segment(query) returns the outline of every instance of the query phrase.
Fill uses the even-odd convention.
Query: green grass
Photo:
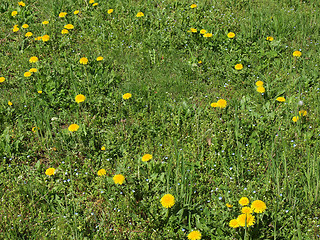
[[[0,239],[185,239],[192,230],[200,230],[203,239],[319,239],[320,211],[319,110],[319,40],[320,18],[318,1],[283,0],[255,1],[157,1],[99,1],[97,6],[92,6],[88,0],[66,1],[25,0],[26,7],[19,7],[18,2],[6,0],[0,2],[0,77],[6,78],[0,85],[0,220]],[[229,227],[230,220],[238,217],[242,207],[238,202],[241,197],[248,197],[251,203],[258,199],[266,202],[267,210],[263,213],[253,213],[256,221],[253,226],[234,228]],[[176,198],[173,208],[165,209],[159,201],[166,194],[171,194]],[[209,106],[220,99],[227,100],[227,107],[222,109]],[[125,176],[125,183],[117,186],[112,179],[117,173]],[[255,82],[264,81],[265,94],[257,93]],[[60,32],[66,24],[73,24],[74,28],[64,35]],[[23,74],[33,67],[39,70],[27,79]],[[74,102],[77,94],[85,94],[86,100],[81,103]],[[199,33],[202,28],[214,35],[206,39]],[[75,123],[80,126],[78,131],[70,133],[68,126]],[[154,157],[148,162],[142,162],[141,158],[147,152]],[[51,37],[47,42],[33,40],[46,34]],[[55,175],[46,176],[45,171],[49,168],[56,168]],[[81,66],[79,59],[87,56],[89,63]],[[40,59],[36,64],[28,61],[33,55]],[[292,57],[295,50],[302,51],[302,57]],[[106,169],[106,176],[96,175],[99,169]],[[133,96],[126,101],[121,97],[127,92]],[[235,70],[234,65],[243,63],[243,70]],[[235,32],[235,38],[227,39],[228,32]],[[281,96],[286,98],[284,104],[275,100]],[[58,17],[62,11],[68,12],[65,18]],[[301,110],[307,110],[307,116],[299,116]],[[34,33],[32,37],[24,37],[27,31]],[[296,123],[291,120],[295,115],[300,117]],[[197,28],[197,33],[187,32],[191,28]],[[137,19],[136,14],[141,11],[145,14]],[[30,25],[27,30],[20,27],[26,23]],[[19,32],[12,31],[14,25],[18,25]],[[15,10],[19,13],[13,17],[10,13]],[[95,61],[98,56],[104,57],[102,61]],[[190,9],[192,3],[198,4],[196,8]],[[114,9],[114,13],[108,14],[108,9]],[[76,10],[80,11],[79,15],[72,14]],[[48,19],[49,25],[41,24]],[[273,41],[265,40],[272,35]]]

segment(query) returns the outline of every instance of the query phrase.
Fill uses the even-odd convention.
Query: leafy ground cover
[[[319,239],[320,216],[319,105],[319,18],[319,1],[277,0],[261,1],[204,1],[76,0],[53,1],[35,0],[21,2],[5,0],[0,2],[1,29],[0,34],[0,123],[0,198],[0,239],[265,239]]]

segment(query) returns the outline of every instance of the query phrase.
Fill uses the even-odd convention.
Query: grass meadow
[[[0,239],[130,239],[187,239],[191,240],[208,239],[275,239],[311,240],[320,239],[320,106],[319,66],[320,62],[320,2],[316,0],[206,0],[192,1],[165,0],[159,1],[143,0],[26,0],[22,1],[1,0],[0,9]]]

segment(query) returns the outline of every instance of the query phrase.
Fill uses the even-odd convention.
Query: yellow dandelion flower
[[[193,28],[189,28],[191,29],[186,32],[190,32],[195,33],[197,32],[197,29]]]
[[[8,105],[11,106],[14,104],[10,101],[8,101]]]
[[[307,115],[307,111],[303,110],[300,110],[299,112],[299,116],[306,116]],[[0,82],[1,82],[1,81],[0,80]]]
[[[74,16],[75,15],[79,14],[79,10],[75,10],[74,12]]]
[[[56,174],[55,173],[55,168],[48,168],[45,172],[46,175],[49,176]]]
[[[24,75],[24,77],[29,77],[33,74],[32,73],[28,71],[29,72],[25,72]]]
[[[74,26],[72,24],[68,24],[64,26],[65,29],[69,29],[70,31],[70,29],[74,29]]]
[[[19,13],[16,11],[12,11],[11,16],[13,16],[13,17],[17,15]]]
[[[253,226],[255,222],[255,217],[253,215],[249,214],[242,214],[238,216],[237,221],[239,225],[243,227],[248,226]]]
[[[18,25],[15,25],[12,30],[14,32],[20,31],[19,30]]]
[[[280,102],[285,102],[285,98],[283,97],[278,97],[276,100]]]
[[[163,207],[166,208],[171,208],[175,203],[175,199],[173,195],[169,194],[165,194],[161,199],[160,201]]]
[[[293,122],[297,122],[299,120],[299,116],[294,116],[292,119]]]
[[[150,154],[146,154],[142,157],[142,161],[145,162],[146,162],[152,159],[152,155]]]
[[[42,37],[42,41],[45,42],[49,41],[50,37],[49,35],[45,35],[43,36]]]
[[[30,37],[34,34],[32,32],[28,32],[24,35],[27,37]]]
[[[144,16],[144,13],[140,12],[138,12],[136,16],[136,17],[140,17]]]
[[[265,92],[265,88],[263,86],[259,86],[257,89],[258,92],[260,93],[264,93]]]
[[[49,24],[49,21],[43,21],[42,24],[45,25]]]
[[[29,61],[30,63],[34,63],[38,62],[38,57],[34,56],[30,57]]]
[[[83,94],[78,94],[75,98],[75,100],[77,103],[84,102],[86,98]]]
[[[245,206],[249,204],[249,199],[247,197],[243,197],[239,200],[239,204],[243,206]]]
[[[99,56],[99,58],[98,56],[96,60],[98,61],[102,61],[104,58],[101,56]]]
[[[4,77],[0,77],[0,83],[4,82],[5,80],[5,78]]]
[[[238,219],[233,219],[229,222],[229,226],[233,228],[238,228],[240,226],[237,220]]]
[[[126,100],[132,97],[132,94],[130,93],[126,93],[123,95],[123,99]]]
[[[125,177],[123,175],[119,174],[117,176],[116,174],[113,178],[114,183],[117,184],[122,185],[124,183],[125,179]]]
[[[29,72],[34,73],[38,71],[36,68],[31,68],[29,71]]]
[[[103,151],[107,150],[106,149],[105,146],[102,146],[101,149]]]
[[[206,33],[202,36],[205,37],[212,37],[214,35],[211,33]]]
[[[39,90],[38,93],[41,94],[44,92],[41,90]]]
[[[64,29],[60,32],[63,34],[68,34],[70,32],[66,29]]]
[[[271,36],[268,36],[266,39],[266,40],[271,42],[272,41],[275,39]]]
[[[113,13],[114,10],[112,9],[110,9],[106,12],[109,14]]]
[[[71,132],[75,132],[79,129],[79,125],[75,124],[71,124],[68,128],[69,131]]]
[[[29,28],[29,25],[28,24],[24,24],[23,23],[22,28],[27,29],[25,28]]]
[[[94,0],[90,0],[89,3],[91,4],[95,2]]]
[[[102,176],[106,175],[106,170],[104,169],[100,169],[97,173],[98,176]]]
[[[241,211],[242,213],[247,214],[251,214],[253,211],[253,209],[249,207],[243,207]]]
[[[19,4],[17,5],[24,7],[25,5],[25,3],[21,1],[17,3]]]
[[[260,200],[256,200],[252,202],[251,207],[255,213],[261,213],[265,211],[267,207],[266,208],[266,204],[262,201]]]
[[[34,40],[38,41],[42,40],[42,36],[40,36],[34,39]]]
[[[232,208],[234,206],[228,203],[226,203],[226,205],[228,208]]]
[[[223,99],[219,99],[217,102],[217,107],[221,108],[225,108],[227,105],[227,101]]]
[[[200,32],[200,34],[206,34],[207,32],[205,29],[201,29]]]
[[[235,37],[235,33],[231,32],[230,31],[227,35],[228,39],[229,37],[230,39]]]
[[[263,81],[257,81],[256,84],[257,87],[263,86],[264,82],[263,84]]]
[[[190,6],[192,9],[197,7],[197,5],[195,4],[193,4]]]
[[[211,102],[211,107],[218,107],[218,106],[217,102],[213,102],[212,104]]]
[[[98,3],[95,3],[92,5],[93,7],[98,5]]]
[[[293,54],[294,57],[301,57],[302,53],[299,51],[294,51]]]
[[[33,131],[34,133],[38,130],[40,129],[37,127],[32,127],[31,131],[32,129],[32,133]]]
[[[200,240],[201,239],[201,235],[200,231],[193,231],[189,233],[187,237],[188,237],[189,240]]]
[[[67,14],[66,12],[60,12],[59,15],[60,18],[64,18]]]
[[[80,59],[79,62],[81,64],[86,65],[88,63],[88,59],[85,57],[84,57]]]
[[[242,70],[243,69],[243,65],[241,64],[236,64],[234,68],[237,70]]]

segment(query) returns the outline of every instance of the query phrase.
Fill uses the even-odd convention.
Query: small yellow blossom
[[[29,77],[33,74],[32,73],[28,71],[29,72],[25,72],[24,75],[24,77]]]
[[[204,34],[208,32],[204,29],[201,29],[200,32],[200,34]]]
[[[14,104],[10,101],[8,101],[8,105],[11,106]]]
[[[256,84],[257,87],[263,86],[264,82],[263,84],[263,81],[257,81]]]
[[[42,24],[45,25],[49,24],[49,21],[43,21]]]
[[[265,88],[263,86],[259,86],[257,89],[258,92],[260,93],[264,93],[265,92]]]
[[[249,199],[247,197],[243,197],[239,200],[239,204],[243,206],[245,206],[249,204]]]
[[[24,7],[25,5],[25,3],[21,1],[17,3],[20,4],[18,5]]]
[[[126,93],[123,95],[123,99],[126,100],[132,97],[132,94],[130,93]]]
[[[136,16],[136,17],[140,17],[144,16],[144,13],[140,12],[138,12]]]
[[[43,36],[42,37],[42,41],[45,42],[49,41],[50,37],[49,35],[45,35]]]
[[[110,9],[106,12],[109,14],[110,14],[115,10],[111,9]]]
[[[218,107],[218,106],[217,102],[213,102],[212,104],[211,102],[211,107]]]
[[[253,215],[249,214],[242,214],[238,216],[237,221],[239,225],[243,227],[248,226],[253,226],[255,222],[255,217]]]
[[[45,173],[46,175],[50,176],[55,174],[55,168],[48,168]]]
[[[74,132],[78,130],[79,129],[79,125],[75,124],[71,124],[68,128],[68,129],[70,132]]]
[[[293,122],[297,122],[299,120],[299,116],[294,116],[292,119]]]
[[[83,94],[78,94],[75,98],[75,100],[77,103],[84,102],[86,98]]]
[[[235,37],[235,33],[231,32],[230,31],[227,35],[228,39],[229,37],[230,39]]]
[[[38,58],[36,56],[32,56],[31,58],[30,56],[29,62],[32,63],[38,62]]]
[[[98,61],[102,61],[104,58],[101,56],[99,56],[99,58],[98,56],[96,60]]]
[[[227,105],[227,101],[223,99],[219,99],[217,102],[217,107],[221,108],[225,108]]]
[[[13,16],[13,17],[17,15],[19,13],[16,11],[12,11],[11,16]]]
[[[32,73],[39,71],[35,68],[32,68],[28,71]]]
[[[80,59],[79,62],[81,64],[86,65],[88,63],[88,59],[85,57],[84,57]]]
[[[142,157],[142,161],[146,162],[152,159],[152,155],[150,154],[146,154]]]
[[[91,6],[97,6],[98,4],[99,3],[95,3]]]
[[[192,9],[197,7],[197,5],[195,4],[193,4],[190,6]]]
[[[97,173],[98,176],[102,176],[106,175],[106,170],[104,169],[100,169]]]
[[[39,36],[34,39],[34,40],[38,41],[42,40],[42,36]]]
[[[102,146],[101,149],[103,151],[107,150],[106,149],[105,146]]]
[[[238,219],[233,219],[229,222],[229,226],[233,228],[238,228],[240,226],[237,220]]]
[[[285,98],[283,97],[278,97],[276,100],[280,102],[285,102]]]
[[[193,231],[189,233],[187,237],[188,237],[189,240],[200,240],[202,235],[201,235],[200,231]]]
[[[37,92],[40,94],[44,93],[40,90]]]
[[[13,29],[11,30],[14,32],[20,31],[19,30],[18,25],[14,25]]]
[[[299,51],[294,51],[293,54],[294,57],[299,57],[303,54]]]
[[[125,179],[126,178],[122,175],[120,174],[116,175],[113,177],[113,179],[115,184],[123,185],[122,184],[124,183]]]
[[[5,80],[5,78],[4,77],[0,77],[0,83],[4,82]]]
[[[249,207],[243,207],[241,211],[243,213],[247,214],[251,214],[253,211],[253,209]]]
[[[28,24],[24,24],[23,23],[22,28],[27,29],[25,28],[29,28],[29,25]]]
[[[307,115],[307,111],[303,110],[300,110],[299,112],[299,116],[306,116]],[[0,82],[1,82],[1,81],[0,80]]]
[[[74,12],[74,16],[75,15],[79,14],[79,10],[75,10]]]
[[[226,203],[226,205],[228,208],[232,208],[234,206],[232,204]]]
[[[175,203],[175,199],[173,195],[169,194],[165,194],[161,199],[160,201],[163,207],[166,208],[171,208]]]
[[[202,36],[205,37],[212,37],[214,35],[211,33],[206,33]]]
[[[63,34],[68,34],[70,32],[66,29],[64,29],[60,32]]]
[[[275,39],[271,36],[268,36],[266,39],[266,40],[271,42],[272,41]]]
[[[266,209],[267,208],[265,203],[263,201],[259,200],[254,200],[256,201],[253,201],[251,205],[251,209],[256,213],[263,213]]]
[[[24,35],[27,37],[30,37],[34,34],[32,32],[28,32]]]
[[[234,68],[237,70],[242,70],[243,69],[243,65],[241,64],[236,64]]]
[[[60,18],[64,18],[67,14],[66,12],[60,12],[59,15]]]
[[[74,29],[74,26],[72,24],[68,24],[64,26],[65,29],[69,29],[70,31],[70,29]]]
[[[91,4],[95,2],[94,0],[90,0],[89,3]]]
[[[186,32],[190,32],[195,33],[197,32],[197,29],[193,28],[189,28],[191,29]]]

